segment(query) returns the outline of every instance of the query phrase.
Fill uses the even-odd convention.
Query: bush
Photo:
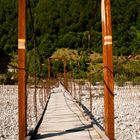
[[[1,76],[0,83],[0,84],[9,85],[13,85],[17,83],[17,74],[10,72],[7,73]]]
[[[140,76],[135,78],[133,80],[133,85],[140,85]]]
[[[95,73],[92,77],[92,83],[95,84],[97,83],[95,82],[101,82],[102,84],[103,80],[103,73],[99,72],[100,73]]]
[[[127,79],[126,75],[120,74],[116,74],[115,77],[115,81],[118,86],[124,86],[125,82],[128,81],[128,77]]]

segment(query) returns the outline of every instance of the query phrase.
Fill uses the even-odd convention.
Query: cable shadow
[[[90,117],[92,121],[92,125],[96,124],[103,132],[104,130],[104,129],[97,121],[94,116],[90,111],[84,104],[80,103],[80,105],[82,108],[85,114],[86,114]]]
[[[77,133],[75,132],[83,131],[87,129],[87,132],[89,128],[92,128],[92,125],[90,124],[88,125],[84,126],[86,125],[80,127],[69,129],[62,132],[55,132],[44,134],[37,134],[35,138],[36,139],[41,139],[53,137],[57,136],[64,135],[72,133]]]
[[[48,100],[42,114],[41,117],[38,122],[35,128],[33,129],[35,130],[31,130],[27,136],[31,136],[30,140],[34,140],[35,135],[36,135],[39,128],[42,122],[44,116],[47,109],[48,104],[50,99],[50,95],[48,99]]]
[[[94,116],[86,106],[80,102],[75,102],[79,104],[79,105],[82,109],[85,114],[89,116],[92,121],[91,125],[92,123],[92,125],[96,124],[103,132],[104,130],[103,126],[100,125],[97,120]],[[64,96],[66,99],[67,100],[72,101],[72,102],[74,101],[68,98],[64,95]],[[75,99],[75,101],[76,101],[76,100]],[[69,108],[70,108],[70,107],[69,106]],[[76,115],[77,115],[77,114],[76,113]]]
[[[72,102],[74,101],[70,100],[69,99],[70,98],[67,98],[65,94],[66,94],[64,91],[63,95],[65,99],[66,104],[69,109],[69,111],[70,109],[72,113],[73,112],[77,118],[78,118],[81,123],[81,124],[85,125],[82,121],[80,117],[77,113],[73,111],[71,107],[68,103],[68,100],[71,101]]]
[[[73,111],[67,101],[70,101],[74,103],[75,102],[67,97],[66,97],[66,95],[65,95],[66,93],[64,92],[63,94],[65,99],[66,103],[68,107],[78,118],[80,122],[84,125],[85,125],[80,118],[79,115]],[[89,136],[91,140],[93,140],[91,134],[88,128],[88,133],[89,133]],[[89,124],[92,125],[92,124]],[[73,97],[71,96],[71,97]],[[65,94],[64,93],[65,93]]]

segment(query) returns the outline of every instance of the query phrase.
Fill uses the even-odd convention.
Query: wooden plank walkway
[[[92,127],[91,123],[84,118],[79,110],[76,106],[72,98],[62,86],[61,84],[58,88],[54,88],[46,111],[44,117],[37,134],[35,139],[38,140],[80,140],[100,140],[102,139],[95,129]]]

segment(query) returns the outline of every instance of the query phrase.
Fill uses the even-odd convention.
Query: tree
[[[11,61],[11,59],[12,57],[7,54],[1,47],[0,50],[0,74],[3,74],[7,72],[8,70],[8,65]]]

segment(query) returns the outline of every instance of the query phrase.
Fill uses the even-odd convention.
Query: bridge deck
[[[72,98],[62,86],[61,84],[58,88],[54,88],[52,92],[50,100],[46,111],[44,117],[37,134],[36,137],[37,140],[41,139],[44,140],[88,140],[100,140],[102,139],[95,129],[92,127],[91,123],[84,118],[79,110],[74,103]]]

